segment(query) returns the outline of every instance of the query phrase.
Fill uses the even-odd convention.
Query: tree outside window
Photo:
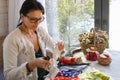
[[[79,33],[83,33],[90,30],[91,27],[94,27],[94,0],[54,0],[54,3],[53,0],[46,0],[46,9],[48,18],[47,22],[48,26],[48,31],[54,38],[55,36],[53,35],[55,35],[59,36],[59,39],[61,39],[65,42],[67,50],[68,49],[72,47],[76,47],[79,46],[79,42],[77,38],[79,34]],[[55,30],[56,33],[53,33]],[[53,27],[54,29],[54,30],[53,32]],[[52,17],[49,16],[51,15]],[[52,32],[53,34],[51,34]]]

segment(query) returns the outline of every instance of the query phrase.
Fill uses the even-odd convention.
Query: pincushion
[[[109,65],[111,62],[112,61],[110,56],[108,55],[110,54],[104,53],[102,54],[100,54],[98,58],[98,63],[102,65]]]

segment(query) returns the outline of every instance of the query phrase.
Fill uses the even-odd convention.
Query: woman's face
[[[41,23],[44,19],[44,18],[41,11],[39,10],[34,10],[30,12],[26,15],[27,16],[21,15],[21,16],[23,23],[25,26],[26,27],[31,30],[36,30],[38,27],[39,23]]]

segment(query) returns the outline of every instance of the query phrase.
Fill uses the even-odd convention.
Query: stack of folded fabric
[[[80,65],[65,65],[67,66],[63,65],[65,66],[60,66],[59,69],[59,71],[56,77],[55,78],[51,78],[51,80],[79,80],[78,75],[84,72],[82,71],[89,65],[84,63]]]
[[[56,77],[52,79],[49,80],[79,80],[78,76],[70,78],[62,76],[58,77]]]
[[[86,72],[78,75],[79,79],[84,80],[110,80],[110,76],[109,76],[104,73],[97,70],[96,70],[92,72]]]

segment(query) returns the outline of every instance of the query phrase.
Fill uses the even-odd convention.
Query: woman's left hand
[[[62,41],[58,41],[57,45],[59,50],[61,51],[64,50],[64,42]]]

